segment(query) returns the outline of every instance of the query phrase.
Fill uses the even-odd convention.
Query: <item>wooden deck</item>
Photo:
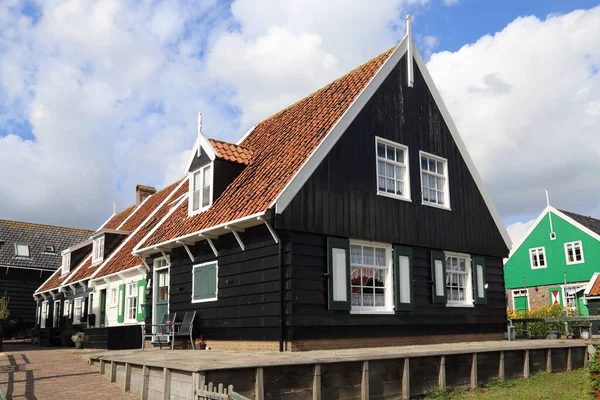
[[[108,376],[111,381],[121,382],[124,388],[139,393],[142,399],[176,399],[193,398],[195,389],[206,382],[233,384],[237,391],[251,398],[285,398],[292,392],[294,398],[316,399],[341,397],[362,399],[373,398],[407,398],[436,389],[462,386],[475,387],[494,376],[504,379],[527,377],[538,371],[561,371],[584,367],[597,340],[521,340],[517,341],[499,341],[375,348],[296,352],[238,352],[179,350],[146,351],[132,350],[93,352],[85,354],[91,364],[100,366],[100,373]]]

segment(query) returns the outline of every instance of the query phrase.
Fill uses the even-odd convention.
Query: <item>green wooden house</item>
[[[583,315],[589,315],[584,290],[595,272],[600,271],[600,220],[547,206],[535,221],[530,229],[520,242],[515,245],[504,267],[505,282],[507,291],[507,305],[509,309],[522,310],[551,305],[557,303],[572,310],[577,310]]]

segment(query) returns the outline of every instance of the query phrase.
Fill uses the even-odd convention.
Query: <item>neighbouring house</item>
[[[164,312],[176,312],[179,320],[185,312],[196,312],[193,335],[204,339],[212,349],[302,350],[502,339],[506,328],[506,302],[502,259],[508,256],[511,242],[496,209],[409,32],[400,44],[256,125],[235,144],[207,138],[200,132],[185,170],[189,190],[133,250],[150,267],[147,279],[152,309],[145,323],[159,322]]]
[[[586,286],[592,277],[600,268],[600,220],[575,213],[557,209],[548,205],[537,218],[519,243],[515,245],[504,267],[504,272],[507,291],[507,304],[509,309],[522,310],[557,304],[584,315],[588,315],[588,305],[584,293]]]
[[[588,315],[593,316],[600,316],[600,280],[597,278],[600,276],[600,272],[594,272],[591,279],[586,286],[584,290],[584,301],[587,302]],[[600,321],[592,321],[592,335],[600,335]]]
[[[70,246],[88,238],[93,231],[25,222],[6,220],[0,220],[0,297],[6,296],[9,301],[10,320],[14,320],[13,328],[6,332],[7,335],[14,334],[18,330],[34,328],[36,319],[36,308],[31,299],[37,287],[52,275],[61,265],[61,252]]]

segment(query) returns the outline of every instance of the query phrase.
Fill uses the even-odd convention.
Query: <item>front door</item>
[[[169,270],[167,262],[164,258],[154,260],[154,265],[153,296],[154,300],[153,307],[153,324],[159,324],[163,321],[163,316],[169,312]],[[161,337],[161,341],[167,341],[168,337]]]
[[[99,291],[100,297],[99,321],[98,322],[99,326],[104,326],[105,322],[106,314],[106,293],[107,293],[106,289],[103,289]]]

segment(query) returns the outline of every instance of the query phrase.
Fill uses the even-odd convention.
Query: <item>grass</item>
[[[456,400],[460,399],[481,400],[503,400],[507,399],[516,400],[534,400],[581,399],[591,400],[595,398],[590,390],[589,379],[589,372],[585,369],[579,369],[574,371],[555,373],[540,372],[528,379],[501,381],[497,379],[492,380],[483,387],[475,390],[470,390],[463,388],[457,388],[448,392],[437,391],[429,394],[425,399],[430,400]]]

